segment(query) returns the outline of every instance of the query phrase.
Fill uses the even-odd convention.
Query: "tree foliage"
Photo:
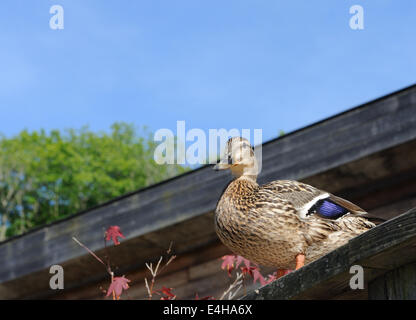
[[[152,157],[156,146],[150,134],[145,131],[141,132],[134,126],[126,123],[115,123],[111,128],[111,133],[95,133],[85,127],[80,130],[68,130],[64,132],[54,130],[48,133],[43,130],[31,132],[25,131],[11,138],[0,137],[0,241],[9,236],[20,234],[31,228],[59,219],[94,206],[126,193],[157,182],[181,173],[188,169],[177,165],[157,165]]]

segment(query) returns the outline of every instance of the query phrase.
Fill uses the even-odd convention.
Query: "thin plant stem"
[[[108,273],[112,276],[113,276],[113,274],[111,270],[110,266],[106,265],[99,257],[86,246],[79,241],[79,240],[74,237],[71,238],[76,242],[76,243],[82,247],[87,250],[87,252],[91,254],[95,259],[105,266]]]

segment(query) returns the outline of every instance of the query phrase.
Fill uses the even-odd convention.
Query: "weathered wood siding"
[[[416,300],[416,261],[393,270],[377,278],[369,283],[369,299],[374,300]],[[406,252],[402,253],[406,255]]]

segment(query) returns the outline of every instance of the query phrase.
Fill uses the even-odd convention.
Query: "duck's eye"
[[[246,147],[251,148],[251,144],[250,146],[249,144],[245,142],[245,143],[242,144],[243,147]]]

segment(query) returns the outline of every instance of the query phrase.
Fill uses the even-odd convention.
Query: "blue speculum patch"
[[[326,218],[332,219],[336,219],[344,215],[349,212],[347,209],[329,200],[325,199],[324,199],[317,202],[314,207],[315,207],[316,213],[317,213]]]

